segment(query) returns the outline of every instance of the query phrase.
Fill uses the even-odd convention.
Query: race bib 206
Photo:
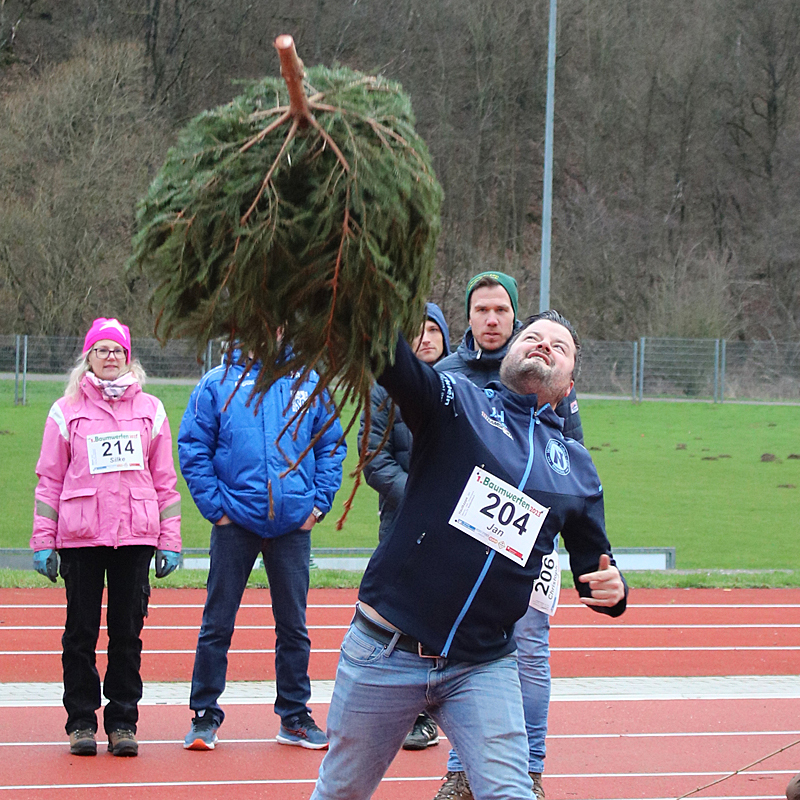
[[[559,600],[561,584],[561,573],[558,549],[558,537],[556,537],[553,550],[550,554],[543,556],[539,577],[534,581],[532,593],[529,601],[529,605],[551,616],[555,614]]]

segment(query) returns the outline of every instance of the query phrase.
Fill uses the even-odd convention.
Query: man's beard
[[[521,358],[512,362],[507,358],[501,362],[500,371],[500,381],[518,394],[536,394],[540,402],[549,400],[561,387],[561,376],[556,369],[549,367],[541,358],[536,357],[532,358]]]

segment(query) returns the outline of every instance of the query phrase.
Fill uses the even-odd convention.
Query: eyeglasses
[[[121,359],[126,356],[126,350],[118,348],[111,350],[105,347],[101,347],[92,349],[99,359],[106,359],[110,356],[117,360]]]

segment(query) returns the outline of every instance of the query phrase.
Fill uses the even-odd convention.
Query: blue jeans
[[[518,649],[517,654],[529,751],[528,768],[530,772],[542,773],[544,771],[545,743],[551,686],[551,679],[549,657],[549,615],[530,607],[525,615],[516,623],[514,634]],[[448,771],[463,771],[463,767],[455,748],[450,751],[447,767]]]
[[[531,800],[533,785],[526,771],[526,741],[518,673],[515,655],[480,664],[424,657],[386,647],[352,625],[344,637],[328,719],[329,750],[323,760],[312,800],[366,800],[372,796],[419,713],[426,709],[461,753],[476,800]]]
[[[217,702],[226,685],[227,659],[237,614],[247,582],[258,554],[262,553],[269,585],[276,633],[275,659],[277,698],[273,709],[283,720],[302,712],[310,713],[307,705],[311,692],[308,670],[310,643],[306,625],[306,609],[309,584],[310,531],[297,530],[275,538],[265,539],[235,524],[212,527],[207,593],[193,670],[190,709],[209,714],[221,725],[225,714]]]

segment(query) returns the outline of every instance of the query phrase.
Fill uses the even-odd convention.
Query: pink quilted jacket
[[[33,550],[97,546],[152,545],[163,550],[180,551],[180,496],[177,490],[170,428],[163,405],[159,399],[143,392],[138,384],[131,385],[120,399],[112,403],[107,402],[88,377],[83,377],[79,400],[74,403],[63,397],[52,406],[46,421],[41,452],[36,468],[39,481],[36,489],[33,531],[30,543]],[[144,468],[91,474],[89,436],[115,432],[138,432],[144,459]]]

